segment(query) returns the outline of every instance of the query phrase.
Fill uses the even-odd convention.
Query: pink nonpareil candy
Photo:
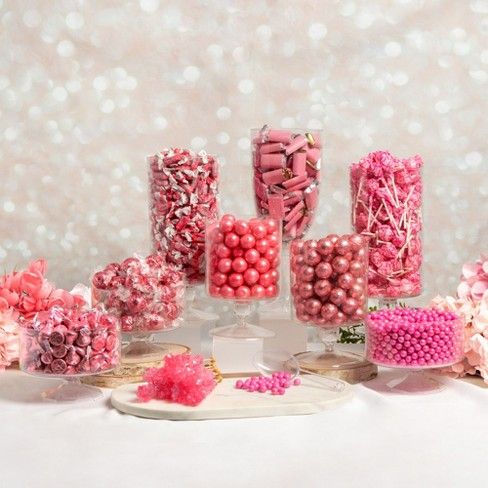
[[[320,169],[321,146],[319,133],[293,133],[288,130],[275,130],[265,127],[253,135],[253,153],[254,183],[256,206],[259,213],[265,215],[278,216],[278,210],[275,202],[282,201],[272,198],[276,195],[283,195],[284,210],[282,211],[280,202],[279,212],[282,220],[283,239],[288,240],[304,234],[311,223],[313,216],[318,204],[318,184],[320,180]],[[289,215],[300,201],[304,206],[303,211],[298,218],[295,210],[291,217]],[[312,192],[308,191],[312,188],[316,189]]]
[[[293,386],[299,386],[301,382],[300,378],[296,378],[292,379],[292,375],[287,371],[278,371],[269,376],[260,375],[251,377],[245,380],[237,380],[235,384],[235,388],[245,390],[249,392],[253,392],[264,393],[268,392],[272,395],[284,395],[287,389]]]
[[[370,250],[368,292],[371,297],[399,298],[419,295],[422,289],[420,270],[422,262],[422,248],[420,234],[422,227],[421,205],[422,201],[422,182],[421,171],[423,162],[419,155],[405,159],[400,159],[385,151],[377,151],[350,165],[350,177],[352,201],[352,221],[355,231],[368,237]]]

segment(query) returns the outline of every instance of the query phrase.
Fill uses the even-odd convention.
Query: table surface
[[[40,391],[59,381],[28,376],[18,371],[8,371],[0,375],[0,486],[8,488],[81,487],[216,487],[394,487],[487,487],[486,463],[488,451],[488,390],[480,380],[463,381],[445,378],[447,389],[436,394],[407,396],[381,394],[363,385],[354,385],[354,398],[342,406],[315,415],[230,420],[173,422],[138,418],[120,413],[110,406],[110,390],[104,390],[104,398],[93,403],[61,404],[44,403],[39,397]]]

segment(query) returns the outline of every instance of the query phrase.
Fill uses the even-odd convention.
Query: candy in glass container
[[[360,355],[336,350],[335,346],[340,328],[362,323],[367,312],[367,288],[368,254],[367,239],[359,234],[347,234],[343,235],[331,234],[318,239],[296,240],[292,242],[290,256],[291,278],[291,292],[293,299],[295,318],[302,324],[319,328],[319,336],[325,346],[325,351],[304,352],[297,355],[301,368],[319,371],[334,371],[357,368],[364,365],[364,359]]]
[[[294,238],[302,238],[312,224],[318,204],[322,152],[321,131],[308,131],[304,129],[274,129],[266,125],[261,129],[251,130],[253,167],[253,185],[257,212],[261,215],[268,215],[281,222],[283,243],[282,284],[282,296],[271,306],[274,311],[286,310],[287,314],[291,313],[289,289],[289,252],[288,243]]]
[[[20,368],[28,374],[66,379],[66,383],[53,389],[43,392],[43,398],[55,401],[72,401],[86,399],[95,399],[103,396],[100,389],[80,383],[78,378],[107,372],[116,368],[120,360],[120,325],[117,318],[100,310],[85,310],[67,309],[56,306],[49,310],[37,313],[33,318],[23,320],[20,329]]]
[[[154,355],[160,356],[169,352],[167,344],[154,342],[153,334],[173,330],[181,325],[184,302],[185,287],[184,274],[176,269],[173,264],[167,263],[163,254],[155,254],[144,257],[135,255],[126,259],[120,263],[111,263],[101,270],[95,273],[92,278],[92,296],[93,304],[101,307],[120,319],[122,332],[131,337],[131,342],[123,348],[124,358],[131,356],[137,357]]]
[[[369,237],[369,261],[368,292],[370,297],[380,298],[380,303],[395,305],[398,299],[418,296],[422,290],[421,266],[422,262],[422,242],[421,238],[422,222],[422,171],[423,162],[419,155],[404,159],[400,159],[385,151],[377,151],[350,165],[350,178],[352,202],[352,223],[355,231]]]
[[[250,313],[251,302],[274,299],[279,295],[279,270],[281,246],[280,222],[272,217],[237,217],[226,213],[219,221],[208,223],[206,237],[206,258],[207,268],[206,279],[208,295],[214,298],[234,301],[234,308],[238,323],[214,329],[210,332],[215,336],[239,338],[261,338],[274,336],[273,332],[247,322],[246,318]]]
[[[383,309],[369,313],[366,319],[366,354],[369,361],[382,366],[407,370],[407,374],[383,384],[383,390],[400,393],[429,393],[443,389],[443,384],[433,378],[423,374],[423,370],[449,366],[463,360],[464,327],[461,318],[454,313],[435,309],[397,307],[395,308]]]
[[[195,301],[196,287],[204,283],[205,273],[204,257],[205,251],[205,224],[207,220],[215,220],[218,215],[218,188],[219,178],[217,158],[202,151],[196,153],[187,149],[171,148],[147,157],[149,186],[149,209],[153,252],[165,254],[167,261],[185,274],[187,281],[187,302],[184,313],[185,322],[215,320],[218,316],[198,308]]]

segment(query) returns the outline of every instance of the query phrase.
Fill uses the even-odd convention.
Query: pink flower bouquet
[[[466,263],[462,269],[461,281],[457,289],[457,297],[442,297],[438,296],[432,300],[431,305],[444,310],[454,311],[463,318],[465,326],[464,359],[450,367],[446,372],[450,375],[456,377],[461,377],[467,374],[474,375],[479,373],[487,384],[488,382],[488,253],[474,263]]]
[[[85,302],[82,296],[74,294],[62,289],[58,289],[44,277],[47,270],[46,260],[40,259],[30,263],[26,270],[16,271],[0,276],[0,369],[4,369],[18,359],[18,321],[22,318],[32,318],[37,312],[48,310],[56,305],[66,308],[75,308],[83,306]]]

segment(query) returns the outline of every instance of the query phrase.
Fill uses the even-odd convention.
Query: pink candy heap
[[[273,298],[279,295],[279,267],[281,247],[281,242],[278,222],[271,218],[254,218],[247,220],[237,219],[231,215],[224,215],[219,222],[210,224],[207,230],[207,271],[208,293],[213,297],[220,298],[245,300],[250,299]]]
[[[473,302],[479,302],[488,291],[488,254],[484,254],[475,262],[468,262],[463,265],[462,270],[461,281],[457,288],[458,298],[465,300],[470,300]]]
[[[272,374],[272,376],[255,376],[248,378],[245,380],[237,380],[235,384],[235,389],[242,389],[251,392],[265,393],[269,391],[273,395],[284,395],[287,389],[292,386],[297,386],[301,384],[300,378],[293,379],[291,374],[286,371],[280,371]]]
[[[167,264],[163,256],[159,255],[151,255],[145,258],[137,256],[125,259],[122,263],[112,263],[108,265],[101,271],[95,273],[92,279],[93,304],[102,303],[108,312],[120,318],[123,332],[151,332],[174,327],[174,322],[182,315],[185,284],[183,273],[176,270],[173,265]]]
[[[324,328],[332,328],[360,323],[364,319],[367,303],[366,285],[367,275],[367,242],[363,236],[356,234],[339,236],[332,234],[319,240],[293,241],[290,254],[292,283],[291,291],[294,303],[296,316],[300,322],[311,323]]]
[[[204,265],[203,261],[205,248],[205,220],[217,218],[217,199],[218,173],[217,160],[203,151],[197,154],[187,149],[172,148],[164,150],[153,156],[148,157],[149,167],[150,218],[154,251],[167,253],[168,259],[180,270],[184,271],[190,283],[204,282]]]
[[[422,183],[421,170],[423,163],[419,155],[406,159],[399,159],[387,152],[379,151],[370,154],[350,167],[350,175],[352,198],[352,219],[355,230],[370,238],[368,292],[373,297],[399,298],[419,295],[422,289],[420,270],[422,262],[422,246],[420,234],[422,227],[421,207],[422,203]]]
[[[137,390],[137,396],[140,401],[146,402],[152,399],[163,400],[190,406],[195,406],[199,404],[212,392],[216,385],[213,373],[204,366],[204,360],[202,356],[185,353],[184,354],[164,356],[164,365],[160,368],[149,368],[144,375],[144,380],[148,382],[146,385],[139,386]]]
[[[120,358],[120,333],[117,318],[97,310],[83,311],[71,310],[58,307],[54,307],[48,311],[38,313],[32,319],[23,321],[20,333],[20,363],[22,370],[31,373],[37,373],[59,375],[86,375],[110,370],[116,367]]]
[[[404,367],[432,367],[449,365],[458,362],[463,356],[463,323],[455,313],[432,309],[410,308],[395,308],[393,309],[384,309],[370,313],[367,317],[366,324],[367,341],[366,350],[367,359],[377,364]]]
[[[281,130],[271,129],[265,126],[254,136],[253,144],[254,189],[257,209],[260,214],[274,217],[283,223],[282,231],[284,240],[288,240],[298,237],[302,237],[312,222],[312,218],[318,202],[318,187],[320,180],[321,144],[318,133],[310,133],[300,134],[287,130]]]

